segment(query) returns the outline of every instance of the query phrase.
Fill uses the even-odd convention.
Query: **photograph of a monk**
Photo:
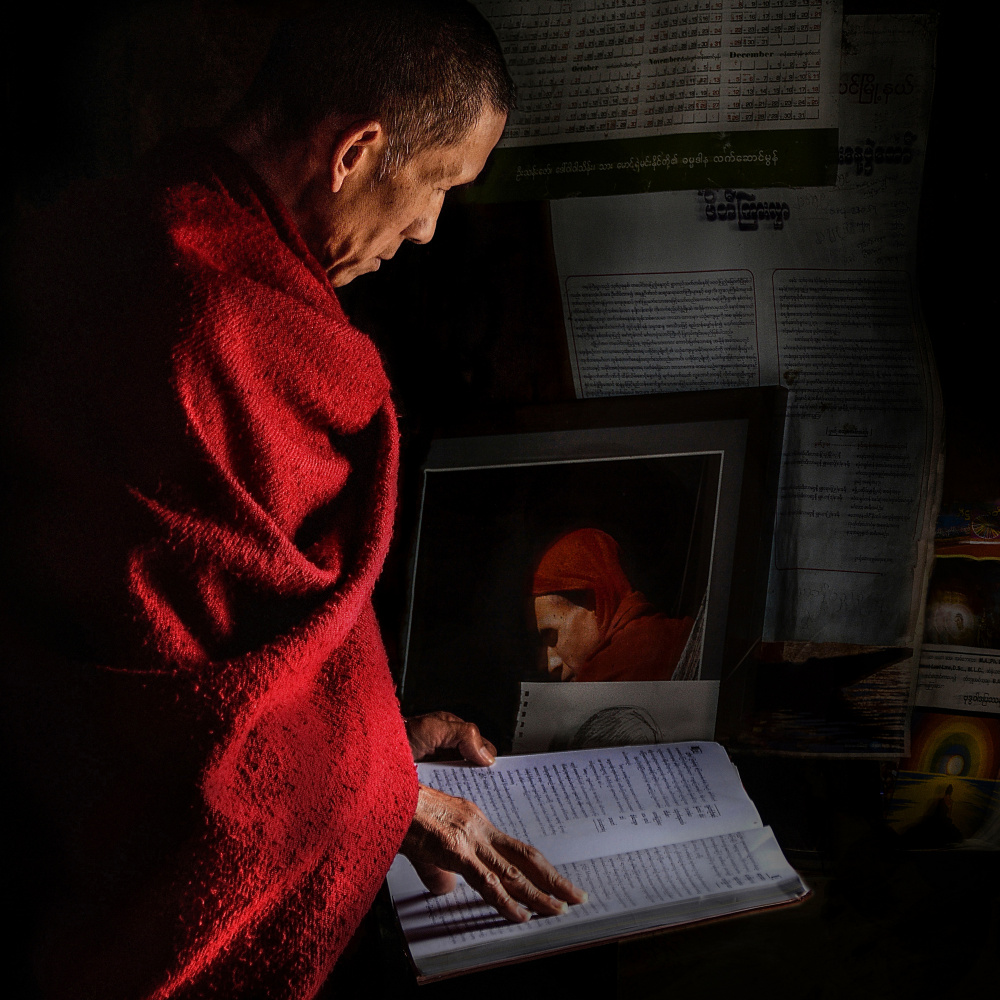
[[[554,461],[473,468],[439,469],[426,474],[407,640],[403,690],[404,708],[428,712],[435,705],[476,720],[495,744],[505,749],[515,724],[522,682],[568,682],[717,680],[722,669],[718,651],[710,651],[706,638],[713,582],[713,560],[721,465],[720,453],[684,453],[611,459]],[[630,428],[614,432],[626,443]]]
[[[612,536],[597,528],[581,528],[560,537],[546,550],[533,575],[532,588],[536,624],[545,653],[545,666],[550,676],[561,681],[639,681],[672,679],[683,659],[697,663],[699,650],[693,646],[695,618],[687,614],[676,619],[656,610],[641,592],[633,587],[622,568],[620,547]]]
[[[369,908],[397,851],[408,856],[433,892],[447,891],[459,873],[511,922],[560,915],[585,897],[536,851],[497,830],[471,804],[418,785],[414,760],[447,748],[485,767],[496,751],[471,722],[441,711],[403,720],[371,598],[393,533],[399,434],[389,383],[376,347],[344,314],[336,290],[382,266],[404,244],[430,242],[448,189],[473,181],[500,137],[515,95],[496,36],[472,4],[455,0],[336,2],[294,6],[305,13],[282,28],[251,88],[221,126],[162,141],[129,178],[81,184],[26,223],[10,254],[17,339],[7,347],[3,423],[5,485],[2,720],[10,927],[9,995],[57,1000],[308,1000],[318,995]]]

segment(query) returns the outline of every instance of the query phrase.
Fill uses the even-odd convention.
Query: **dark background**
[[[1000,882],[996,853],[902,851],[881,823],[885,768],[874,762],[745,757],[737,761],[749,790],[816,894],[799,908],[684,930],[422,988],[421,997],[469,996],[480,998],[531,992],[610,997],[949,998],[995,995],[1000,949]],[[7,14],[3,43],[4,227],[20,212],[51,199],[75,178],[121,172],[158,137],[186,126],[211,124],[238,94],[261,55],[281,4],[182,1],[156,4],[21,5]],[[432,430],[484,404],[541,402],[572,397],[544,205],[462,206],[447,206],[432,245],[404,249],[377,279],[358,281],[343,298],[351,314],[380,342],[396,389],[404,435],[402,534],[387,571],[381,599],[386,620],[400,620],[408,529],[413,523],[419,462]],[[981,3],[946,5],[940,15],[936,90],[921,200],[918,277],[925,316],[937,357],[946,412],[945,503],[1000,500],[1000,447],[996,421],[995,268],[990,211],[994,170],[992,97],[996,7]],[[355,996],[384,989],[394,997],[412,992],[399,952],[374,929],[342,965],[330,995]],[[845,11],[923,11],[928,4],[846,1]],[[73,267],[73,247],[66,247],[66,267]]]

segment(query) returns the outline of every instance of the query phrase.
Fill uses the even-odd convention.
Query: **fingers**
[[[434,719],[449,722],[463,722],[464,720],[452,713],[445,711],[437,710],[415,718]]]
[[[447,872],[456,872],[506,919],[521,923],[530,918],[532,912],[551,917],[566,912],[567,905],[586,902],[586,893],[561,876],[537,849],[499,831],[474,804],[422,785],[415,817],[402,848],[429,889],[438,893],[450,891],[455,883],[447,881]]]
[[[421,880],[429,891],[435,895],[442,895],[455,890],[457,883],[457,878],[455,874],[444,870],[431,863],[422,860],[418,858],[410,858],[411,862]]]
[[[467,876],[466,880],[503,916],[514,922],[527,921],[533,913],[543,916],[555,916],[566,912],[568,907],[566,902],[551,896],[531,882],[517,865],[497,853],[482,849],[479,858],[481,865]]]
[[[482,737],[476,725],[472,723],[461,722],[452,724],[456,741],[454,745],[462,755],[463,759],[486,766],[490,766],[495,763],[496,755],[496,748],[491,742]]]
[[[451,713],[439,711],[405,719],[407,734],[415,760],[423,760],[442,750],[457,750],[465,760],[484,766],[490,766],[495,762],[496,748],[491,742],[483,738],[475,724],[464,721]]]
[[[555,916],[566,913],[569,905],[586,902],[587,894],[559,875],[536,849],[498,832],[490,842],[477,844],[476,861],[463,875],[468,883],[491,905],[502,915],[513,922],[522,922],[530,919],[532,912],[541,916]]]
[[[512,865],[504,865],[501,860],[493,858],[482,862],[463,874],[471,887],[479,893],[485,901],[507,920],[517,923],[525,922],[531,918],[532,910],[541,914],[554,915],[561,911],[549,910],[541,899],[532,899],[531,894],[525,891],[522,874]]]
[[[538,902],[547,910],[554,912],[565,912],[567,904],[581,904],[587,901],[588,895],[585,891],[560,874],[548,861],[538,849],[497,830],[492,840],[492,847],[511,867],[519,871],[528,889],[530,899]],[[534,907],[538,913],[543,910]]]

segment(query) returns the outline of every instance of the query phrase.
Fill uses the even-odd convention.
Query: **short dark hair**
[[[470,131],[488,107],[503,115],[514,107],[515,90],[494,31],[478,9],[464,0],[328,0],[310,5],[304,13],[286,21],[277,31],[267,56],[239,109],[246,114],[266,112],[270,125],[285,137],[301,137],[333,111],[351,117],[372,117],[382,124],[388,141],[387,170],[395,170],[407,156],[431,146],[455,143]]]

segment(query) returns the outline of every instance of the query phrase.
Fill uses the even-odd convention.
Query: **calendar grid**
[[[824,33],[824,0],[534,0],[484,0],[479,5],[495,27],[519,91],[519,107],[512,115],[502,143],[510,146],[690,130],[799,127],[821,125]]]

